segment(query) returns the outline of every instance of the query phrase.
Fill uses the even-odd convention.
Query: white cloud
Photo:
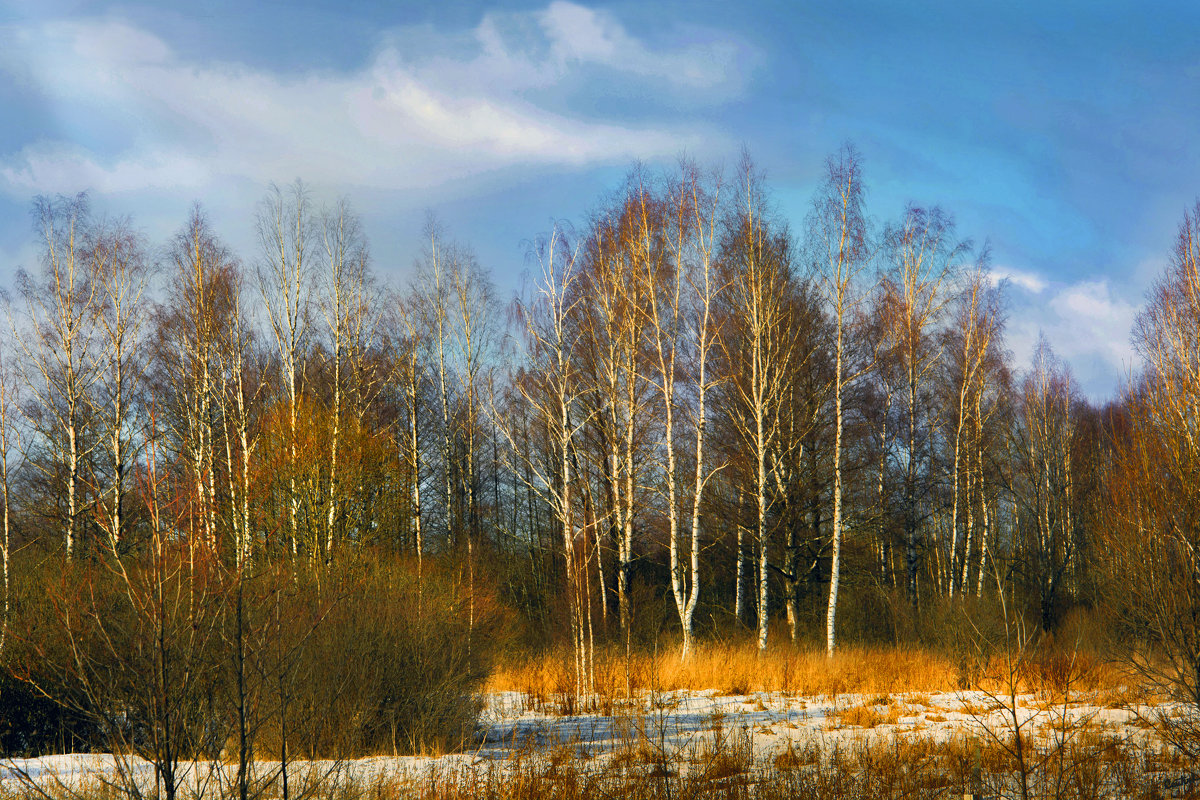
[[[1118,387],[1117,383],[1136,363],[1136,355],[1130,343],[1130,335],[1139,307],[1105,278],[1053,286],[1043,281],[1043,290],[1050,289],[1045,296],[1027,296],[1024,301],[1017,298],[1011,317],[1009,340],[1018,367],[1027,368],[1039,335],[1044,334],[1057,355],[1070,363],[1085,392],[1096,401],[1112,395]]]
[[[1060,345],[1060,354],[1070,359],[1082,354],[1097,354],[1116,367],[1118,374],[1123,373],[1134,357],[1129,335],[1139,308],[1114,293],[1106,278],[1069,285],[1050,300],[1049,306],[1057,315],[1064,342]]]
[[[555,1],[541,15],[541,23],[550,36],[554,55],[561,61],[574,60],[612,63],[616,55],[626,47],[627,39],[625,32],[604,13],[568,2]]]
[[[540,15],[540,23],[551,41],[551,53],[561,63],[578,62],[599,64],[609,68],[698,88],[714,89],[735,80],[738,73],[737,64],[743,51],[735,42],[713,38],[706,42],[693,41],[674,50],[652,50],[628,34],[611,14],[560,0],[555,0]]]
[[[171,55],[171,50],[166,43],[152,34],[119,21],[110,20],[94,24],[64,25],[63,30],[73,41],[73,51],[80,58],[94,64],[145,64],[165,62]]]
[[[34,28],[0,27],[0,72],[21,80],[78,129],[88,130],[89,113],[100,112],[115,126],[126,126],[107,148],[55,131],[43,131],[16,152],[0,153],[0,189],[25,198],[30,192],[71,192],[89,188],[102,193],[198,185],[224,176],[261,183],[300,175],[311,181],[381,188],[423,188],[509,167],[576,166],[660,157],[725,143],[697,124],[628,123],[579,117],[560,105],[538,104],[528,91],[566,80],[583,62],[676,87],[728,86],[740,48],[722,40],[666,48],[653,47],[629,34],[613,16],[558,0],[537,13],[487,17],[466,37],[474,44],[460,56],[459,39],[417,31],[399,32],[362,69],[346,74],[285,75],[238,65],[189,62],[178,57],[167,42],[142,29],[112,20],[53,22]],[[424,33],[426,56],[417,63],[397,42]],[[521,42],[517,32],[532,27],[542,31],[541,50]]]
[[[24,149],[9,163],[0,164],[0,182],[22,197],[39,193],[71,193],[85,189],[105,194],[150,189],[201,186],[211,175],[207,165],[189,156],[177,153],[155,152],[117,160],[107,165],[99,163],[89,154],[79,149],[59,146],[32,146]]]
[[[993,285],[997,285],[1003,281],[1033,294],[1039,294],[1047,287],[1047,281],[1039,275],[1032,272],[1009,267],[997,267],[990,272],[989,277]]]

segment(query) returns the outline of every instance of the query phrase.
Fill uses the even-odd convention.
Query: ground
[[[320,780],[370,786],[490,780],[533,767],[544,772],[567,768],[588,774],[665,774],[681,780],[698,775],[760,775],[822,761],[832,753],[882,752],[908,746],[956,748],[962,754],[1011,745],[1014,719],[1005,699],[980,691],[878,695],[796,696],[776,692],[730,695],[709,691],[642,692],[630,700],[599,699],[580,705],[560,697],[536,702],[516,691],[488,694],[477,740],[466,752],[424,756],[378,756],[343,762],[295,762],[289,769],[294,788]],[[1017,695],[1016,720],[1040,752],[1074,744],[1112,742],[1144,752],[1161,751],[1152,721],[1164,706],[1109,707],[1101,696],[1081,696],[1066,704],[1041,694]],[[122,784],[121,770],[134,774],[141,787],[152,788],[155,774],[148,763],[106,755],[77,754],[13,760],[0,767],[0,794],[31,783],[53,796],[104,783]],[[185,796],[224,794],[235,766],[200,762],[186,765]],[[264,778],[278,772],[278,762],[257,762],[257,773]],[[583,707],[581,713],[563,714],[564,709]]]

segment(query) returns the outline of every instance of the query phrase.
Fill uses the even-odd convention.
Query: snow
[[[631,700],[608,700],[613,713],[583,713],[564,717],[516,692],[487,695],[477,740],[469,751],[438,756],[377,756],[346,761],[292,762],[288,779],[298,786],[316,779],[348,780],[368,785],[381,781],[455,780],[511,770],[531,759],[571,758],[576,767],[602,769],[637,752],[643,763],[665,763],[684,772],[701,754],[735,742],[761,767],[789,749],[818,745],[824,750],[916,738],[944,744],[957,738],[988,737],[987,731],[1011,733],[1011,713],[998,698],[979,691],[925,694],[798,696],[765,692],[746,695],[722,695],[713,691],[644,692]],[[69,754],[0,762],[0,791],[12,781],[28,782],[48,790],[111,783],[121,785],[121,774],[131,775],[143,789],[154,787],[153,765],[136,758],[99,754]],[[1164,708],[1113,709],[1081,702],[1053,705],[1033,695],[1017,696],[1017,718],[1037,735],[1048,738],[1088,726],[1135,743],[1153,744],[1152,731],[1140,720],[1162,712]],[[192,762],[179,765],[185,788],[190,795],[204,795],[234,779],[236,763]],[[278,773],[278,761],[256,761],[255,775],[261,779]]]

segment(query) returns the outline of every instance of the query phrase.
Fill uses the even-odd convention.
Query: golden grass
[[[842,726],[854,726],[870,729],[883,725],[897,725],[901,718],[907,716],[916,717],[903,702],[885,697],[877,697],[864,704],[852,706],[834,711],[833,714]]]
[[[924,736],[860,742],[852,746],[789,742],[784,750],[757,759],[749,737],[715,738],[682,759],[669,759],[643,732],[610,760],[587,761],[570,744],[520,752],[498,770],[489,763],[461,771],[431,772],[422,776],[381,773],[370,777],[332,776],[304,787],[301,794],[314,800],[583,800],[618,796],[632,800],[737,800],[818,797],[830,800],[900,800],[915,797],[1004,796],[1014,790],[1020,766],[1013,758],[1012,741],[981,737],[955,737],[947,741]],[[1066,800],[1093,800],[1098,797],[1162,797],[1163,779],[1194,776],[1194,767],[1176,752],[1148,747],[1097,731],[1085,731],[1063,746],[1051,741],[1027,741],[1030,784],[1055,787],[1054,797]],[[115,800],[123,796],[116,787],[86,785],[73,792],[62,786],[39,786],[0,783],[0,800]],[[202,797],[221,800],[221,787],[213,786]],[[262,787],[272,796],[277,788]]]
[[[966,678],[961,656],[917,647],[843,646],[830,659],[823,650],[799,649],[783,644],[760,654],[753,643],[707,643],[696,646],[687,662],[680,661],[677,649],[663,648],[657,652],[633,652],[627,662],[624,649],[616,646],[598,650],[595,657],[595,692],[583,699],[575,696],[571,652],[562,649],[500,662],[486,683],[486,692],[515,691],[524,693],[536,708],[552,707],[561,713],[597,712],[611,714],[629,691],[713,691],[722,695],[745,695],[757,692],[779,692],[792,695],[837,697],[850,693],[876,699],[871,703],[884,706],[890,697],[905,693],[913,704],[928,706],[931,693],[980,688],[1004,698],[1009,693],[1008,676],[1016,672],[1016,692],[1036,694],[1038,702],[1060,702],[1065,692],[1075,698],[1095,698],[1101,705],[1137,698],[1144,702],[1149,699],[1140,687],[1129,685],[1129,674],[1086,654],[1028,653],[1017,663],[995,654],[986,665],[974,665]]]
[[[712,690],[722,694],[739,695],[762,691],[775,691],[795,694],[836,696],[847,693],[887,696],[893,693],[949,691],[959,688],[960,681],[954,660],[928,650],[888,647],[843,647],[830,659],[824,652],[780,647],[760,654],[754,646],[713,643],[697,646],[687,662],[681,662],[677,653],[634,653],[627,664],[623,651],[617,648],[596,653],[596,694],[623,697],[627,686],[633,690]],[[486,683],[486,691],[518,691],[540,700],[570,692],[573,685],[572,660],[568,652],[554,651],[500,664]]]
[[[835,713],[840,726],[851,726],[871,729],[888,722],[887,716],[872,706],[856,706]]]

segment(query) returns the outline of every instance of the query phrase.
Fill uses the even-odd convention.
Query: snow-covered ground
[[[608,701],[613,713],[555,714],[553,708],[539,708],[519,692],[488,695],[477,742],[470,751],[440,756],[379,756],[344,762],[294,762],[288,769],[294,787],[315,779],[351,780],[365,784],[394,780],[459,779],[468,775],[509,770],[532,759],[569,760],[578,768],[599,770],[636,756],[643,763],[664,763],[683,773],[702,756],[729,747],[763,767],[790,749],[804,750],[815,745],[823,751],[909,739],[949,742],[955,739],[1011,735],[1012,715],[997,699],[981,692],[800,697],[774,693],[728,696],[709,691],[643,693],[631,701]],[[1145,720],[1163,709],[1108,708],[1079,701],[1064,708],[1025,694],[1017,698],[1017,718],[1043,742],[1087,730],[1142,746],[1155,746],[1153,730]],[[132,774],[141,787],[154,787],[153,767],[146,762],[103,755],[74,754],[0,762],[0,792],[18,782],[32,782],[47,790],[108,783],[123,784],[122,772]],[[215,795],[232,780],[235,765],[199,762],[184,765],[186,795]],[[278,761],[256,763],[256,773],[263,778],[278,773]]]

